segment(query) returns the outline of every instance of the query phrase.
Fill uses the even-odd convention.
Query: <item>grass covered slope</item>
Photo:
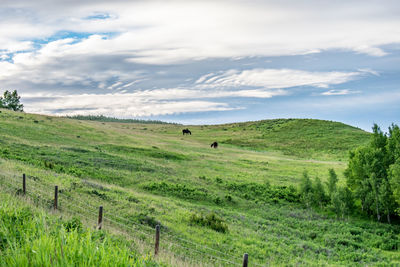
[[[282,136],[282,141],[272,142],[272,138],[260,139],[260,130],[257,129],[263,122],[214,126],[191,126],[193,136],[182,136],[182,127],[177,125],[110,123],[91,121],[83,121],[12,112],[4,110],[0,115],[0,158],[18,160],[44,168],[81,177],[87,177],[127,186],[145,182],[159,182],[160,178],[181,183],[190,182],[203,186],[205,182],[197,177],[225,178],[237,182],[249,182],[279,184],[297,184],[304,170],[308,168],[310,175],[316,175],[323,179],[327,177],[327,168],[334,168],[340,175],[346,164],[333,159],[344,158],[344,144],[340,150],[335,150],[335,137],[332,133],[326,142],[319,145],[325,149],[319,152],[320,157],[310,160],[309,153],[304,157],[300,156],[302,150],[298,143],[292,144]],[[369,135],[359,130],[353,130],[357,133],[352,136],[337,134],[337,140],[346,139],[349,148],[359,145],[364,140],[357,135]],[[218,150],[210,149],[210,143],[216,140],[222,144]],[[304,135],[304,131],[297,131],[297,135],[304,139],[312,139]],[[298,156],[288,157],[286,150],[294,151]],[[228,142],[234,143],[239,141],[247,146],[224,144]],[[303,120],[287,120],[287,124],[295,122],[303,123]],[[329,122],[317,121],[319,126]],[[291,127],[292,133],[297,127]],[[310,127],[311,132],[316,127]],[[270,120],[263,123],[272,123]],[[257,148],[252,150],[246,148]]]
[[[184,255],[191,260],[189,266],[233,266],[230,262],[240,265],[243,253],[249,253],[251,263],[258,266],[273,265],[351,265],[398,264],[400,259],[398,251],[400,230],[398,226],[374,223],[364,219],[348,218],[344,221],[336,220],[333,213],[305,209],[300,203],[296,189],[305,169],[311,177],[319,176],[323,182],[328,177],[328,168],[333,168],[342,180],[345,167],[345,147],[335,148],[333,138],[346,140],[349,147],[357,146],[365,141],[359,135],[369,135],[360,130],[338,123],[337,133],[329,132],[330,137],[317,142],[322,152],[312,157],[297,152],[301,151],[301,142],[287,144],[287,149],[296,152],[289,155],[281,146],[290,141],[289,132],[299,127],[290,123],[304,123],[309,120],[284,120],[279,127],[277,122],[269,121],[210,126],[190,126],[193,135],[182,136],[182,126],[165,124],[148,124],[84,121],[4,111],[0,115],[0,174],[4,173],[3,177],[15,177],[15,186],[19,189],[21,173],[27,173],[29,191],[43,195],[45,205],[51,205],[54,184],[60,187],[60,210],[85,217],[91,222],[96,221],[96,208],[102,205],[109,220],[105,222],[104,229],[125,230],[127,237],[136,238],[135,242],[150,242],[143,255],[153,250],[154,225],[160,223],[162,231],[160,252],[168,254],[159,258],[159,262],[175,266],[169,259],[169,254]],[[270,131],[256,128],[274,122],[277,141],[273,143],[273,130],[263,144],[260,140],[261,133]],[[296,133],[304,139],[312,141],[312,137],[303,130]],[[228,139],[245,141],[246,146],[224,142]],[[313,130],[331,122],[316,121]],[[209,148],[212,141],[218,141],[221,146],[217,149]],[[288,135],[281,142],[277,138],[284,133]],[[222,258],[210,264],[212,256]],[[148,231],[149,236],[139,234]]]
[[[223,143],[264,151],[279,151],[287,155],[305,158],[324,159],[343,159],[347,157],[348,150],[353,149],[360,145],[367,143],[370,134],[360,129],[338,122],[310,119],[275,119],[252,122],[240,123],[211,126],[206,127],[210,134],[214,132],[219,131],[215,136]],[[205,127],[200,126],[201,131],[205,129]]]
[[[74,218],[66,221],[60,219],[53,215],[50,215],[25,203],[23,199],[13,196],[0,190],[0,266],[158,266],[149,260],[143,258],[130,249],[128,243],[121,239],[117,239],[101,231],[94,231],[84,228],[79,220]]]

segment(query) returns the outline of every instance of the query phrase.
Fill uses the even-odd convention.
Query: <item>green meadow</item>
[[[396,224],[377,223],[359,214],[339,220],[332,211],[305,207],[299,202],[298,187],[304,170],[313,178],[318,177],[324,182],[328,179],[328,169],[334,169],[341,183],[345,183],[343,173],[347,166],[348,151],[368,142],[370,134],[357,128],[337,122],[306,119],[280,119],[219,125],[187,126],[173,124],[102,121],[52,117],[0,110],[0,183],[1,187],[0,250],[0,265],[14,265],[11,259],[23,254],[27,259],[16,265],[29,265],[34,262],[38,265],[48,258],[58,266],[67,266],[73,256],[83,265],[108,264],[142,266],[241,266],[243,253],[249,253],[249,266],[304,265],[319,265],[355,266],[400,264],[399,243],[400,227]],[[154,227],[161,225],[160,254],[154,257]],[[95,230],[99,205],[104,207],[104,222],[102,231]],[[54,184],[59,186],[59,210],[52,211]],[[21,196],[22,172],[27,174],[27,196]],[[59,253],[62,242],[70,244],[68,257]],[[41,259],[32,250],[35,236],[43,237],[37,246]],[[81,228],[68,232],[66,225],[71,222],[82,223]],[[21,221],[21,231],[13,234],[13,221]],[[88,242],[86,252],[78,253],[80,246],[73,244]],[[193,135],[182,135],[183,128],[189,128]],[[210,144],[216,140],[219,144],[218,149],[211,148]],[[102,248],[98,255],[89,249]]]

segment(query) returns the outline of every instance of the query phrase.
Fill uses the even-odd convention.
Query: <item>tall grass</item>
[[[135,251],[131,249],[129,244],[122,239],[118,239],[107,234],[101,231],[94,231],[80,226],[76,219],[73,221],[64,221],[56,216],[52,216],[25,204],[20,198],[14,198],[7,194],[0,191],[0,266],[158,266],[147,257],[137,255]]]

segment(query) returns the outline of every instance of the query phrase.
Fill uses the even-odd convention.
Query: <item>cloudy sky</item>
[[[58,115],[99,114],[116,117],[156,119],[191,124],[210,124],[276,118],[313,118],[340,121],[369,130],[375,121],[385,129],[393,122],[400,125],[400,2],[396,0],[357,0],[283,0],[279,1],[259,0],[248,1],[240,0],[131,0],[127,1],[115,0],[0,0],[0,91],[18,89],[27,112]]]

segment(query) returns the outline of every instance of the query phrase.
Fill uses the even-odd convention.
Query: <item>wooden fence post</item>
[[[100,206],[99,208],[98,223],[97,229],[100,230],[102,229],[103,215],[103,206]]]
[[[160,225],[157,225],[156,228],[155,243],[155,255],[157,255],[159,250],[159,246],[160,230]]]
[[[248,267],[248,255],[246,252],[243,257],[243,267]]]
[[[58,208],[58,186],[55,186],[54,199],[54,210],[57,210]]]
[[[23,195],[26,195],[26,176],[24,172],[23,177]]]

